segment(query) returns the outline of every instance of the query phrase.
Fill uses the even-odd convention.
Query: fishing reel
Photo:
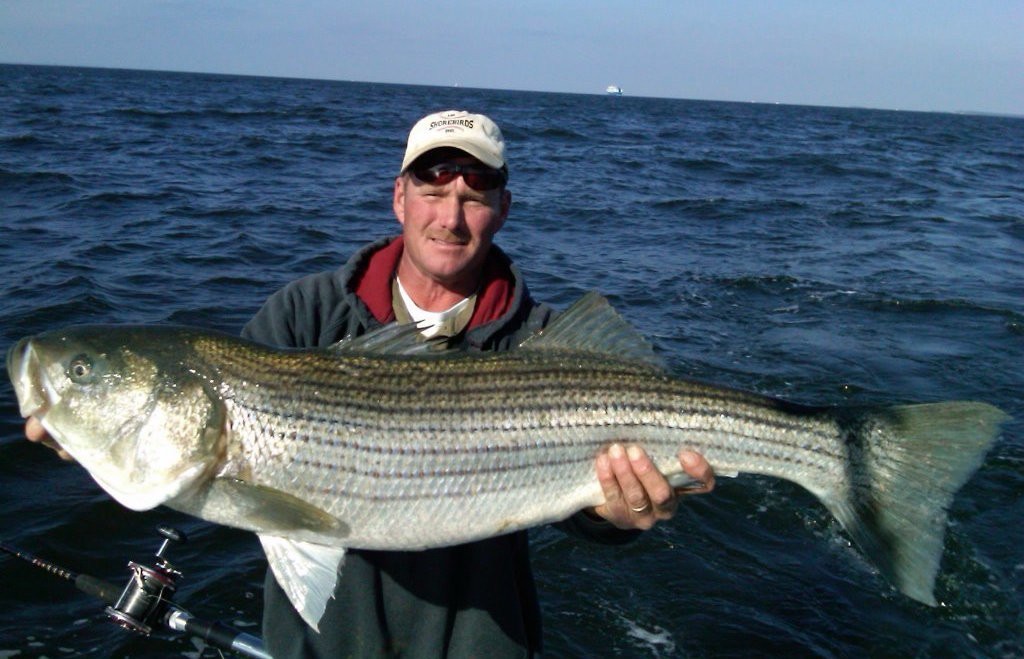
[[[164,540],[155,554],[157,561],[153,567],[142,565],[133,561],[128,563],[131,576],[121,595],[113,606],[107,606],[105,610],[114,622],[125,628],[148,636],[156,625],[160,624],[170,604],[170,599],[176,590],[177,579],[182,576],[181,572],[175,569],[164,555],[172,542],[184,542],[188,539],[182,531],[166,526],[159,526],[157,530]]]

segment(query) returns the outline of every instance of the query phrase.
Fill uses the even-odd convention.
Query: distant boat
[[[623,92],[621,87],[614,85],[609,85],[606,89],[606,93],[612,95],[617,95],[621,96]]]

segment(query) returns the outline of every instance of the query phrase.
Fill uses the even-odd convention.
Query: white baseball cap
[[[449,110],[428,115],[417,122],[410,131],[406,150],[401,169],[402,172],[420,156],[433,149],[443,147],[452,147],[463,151],[490,167],[499,169],[505,166],[505,147],[502,134],[498,126],[487,116],[459,110]]]

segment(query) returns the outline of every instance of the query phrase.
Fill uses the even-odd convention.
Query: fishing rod
[[[256,659],[273,659],[264,649],[260,638],[240,631],[220,622],[210,622],[194,617],[171,600],[182,572],[174,568],[165,555],[172,542],[186,542],[185,533],[167,526],[158,526],[157,531],[164,539],[155,554],[156,562],[152,567],[131,561],[127,565],[131,575],[127,584],[122,588],[91,575],[77,573],[0,542],[0,550],[73,583],[81,591],[106,603],[105,611],[113,622],[126,629],[149,636],[156,627],[197,637],[218,649],[230,651]]]

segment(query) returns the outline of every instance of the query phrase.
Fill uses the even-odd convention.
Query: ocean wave
[[[810,284],[793,276],[781,275],[745,275],[737,277],[722,277],[714,279],[717,286],[726,289],[734,289],[744,291],[752,291],[777,293],[791,290],[800,286],[806,286]]]
[[[1004,318],[1008,325],[1020,325],[1024,320],[1024,313],[1014,307],[1002,306],[980,300],[954,297],[943,298],[914,297],[864,289],[853,288],[819,280],[806,279],[786,274],[764,274],[712,278],[711,282],[716,288],[741,292],[765,294],[776,296],[782,301],[795,292],[801,293],[808,302],[826,302],[833,305],[838,300],[865,310],[920,314],[952,315],[969,314],[994,315]]]
[[[959,298],[919,298],[887,296],[883,294],[860,298],[861,305],[866,309],[884,311],[893,311],[901,313],[949,315],[956,315],[964,313],[977,313],[985,315],[995,315],[1006,319],[1007,327],[1020,326],[1024,321],[1024,314],[1014,309],[995,306],[978,301]]]
[[[727,172],[734,171],[735,167],[733,163],[712,157],[701,157],[699,158],[690,157],[686,158],[681,158],[669,159],[665,161],[664,166],[672,168],[679,168],[686,171],[697,172]]]
[[[229,205],[203,206],[192,204],[187,204],[170,207],[166,212],[167,215],[184,218],[201,219],[218,219],[249,218],[258,217],[258,211],[250,206],[242,205]],[[184,239],[188,237],[188,233],[176,232],[169,237]]]
[[[561,125],[554,126],[546,125],[541,128],[530,137],[533,139],[544,141],[569,142],[573,143],[586,141],[586,134],[577,130]]]
[[[105,297],[92,293],[82,293],[54,302],[40,300],[30,311],[14,316],[5,313],[4,325],[6,330],[19,335],[25,335],[46,329],[74,323],[97,322],[111,322],[119,317],[119,308],[109,302]]]
[[[894,174],[889,169],[872,164],[859,165],[851,162],[845,153],[839,152],[833,154],[801,153],[785,153],[766,157],[762,156],[748,159],[748,165],[762,172],[778,175],[783,172],[788,177],[799,173],[832,179],[843,180],[853,177],[861,179],[889,180],[894,178]]]
[[[7,148],[17,149],[20,148],[33,148],[45,143],[38,135],[31,133],[21,133],[23,134],[4,135],[0,136],[0,144]]]
[[[0,185],[39,184],[56,184],[64,186],[73,186],[79,181],[73,176],[65,172],[40,170],[34,171],[15,171],[0,167]]]
[[[205,119],[242,121],[254,118],[286,118],[290,116],[287,108],[275,109],[256,108],[236,109],[217,107],[208,107],[181,109],[170,109],[135,107],[123,107],[98,111],[97,115],[129,119],[138,118],[164,120],[168,121],[182,119]]]
[[[128,203],[144,203],[157,204],[177,197],[175,193],[159,190],[142,191],[138,190],[108,190],[104,191],[92,192],[78,195],[76,198],[65,201],[57,207],[62,210],[73,211],[80,211],[84,208],[93,207],[116,206]]]
[[[673,198],[656,199],[652,202],[652,206],[657,209],[663,210],[693,212],[700,214],[704,214],[710,211],[718,211],[722,205],[728,203],[729,200],[723,197],[695,198],[686,198],[679,197]]]

